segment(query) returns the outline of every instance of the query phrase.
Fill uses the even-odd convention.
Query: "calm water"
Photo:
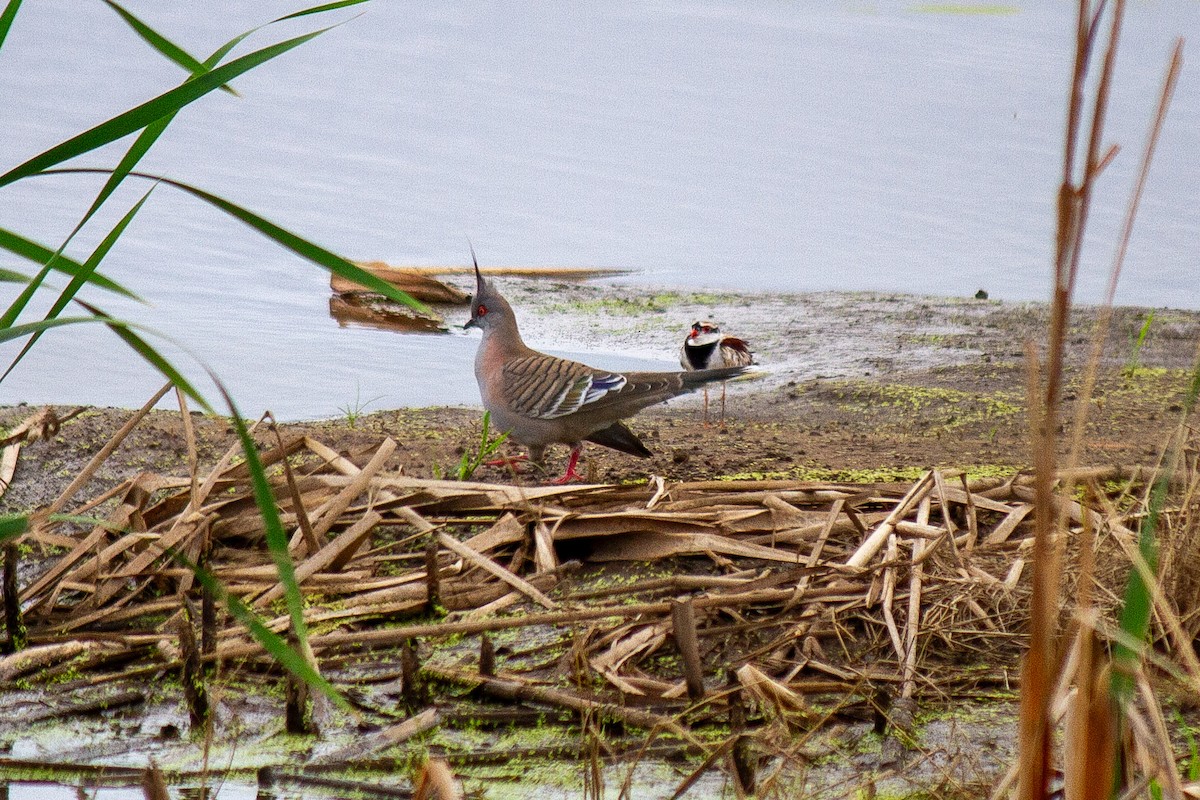
[[[1041,299],[1047,295],[1052,206],[1060,156],[1072,3],[1015,3],[1011,13],[945,14],[907,3],[599,2],[586,4],[371,3],[364,14],[235,82],[241,99],[215,92],[180,115],[143,167],[210,189],[352,258],[434,264],[466,262],[467,236],[489,264],[609,266],[633,269],[638,284],[780,291],[863,289],[965,295],[985,286],[998,299]],[[470,367],[476,340],[466,336],[410,336],[338,327],[327,315],[327,275],[214,211],[162,187],[108,258],[104,271],[144,294],[149,308],[91,294],[106,309],[184,340],[228,382],[246,414],[269,408],[285,418],[327,416],[359,401],[378,407],[479,402]],[[182,72],[145,46],[102,2],[42,0],[24,5],[0,54],[0,167],[7,168],[180,82]],[[1186,64],[1147,190],[1117,302],[1200,309],[1200,158],[1200,78]],[[1125,146],[1103,179],[1079,293],[1082,301],[1100,300],[1120,221],[1173,37],[1200,33],[1200,2],[1132,2],[1119,59],[1108,140]],[[106,331],[77,329],[51,334],[0,387],[0,401],[136,405],[161,382]],[[301,2],[131,2],[129,7],[201,58],[236,33],[301,6]],[[0,190],[0,225],[55,247],[69,231],[100,185],[90,177],[34,178]],[[69,252],[81,260],[146,187],[126,190]],[[316,26],[312,20],[257,34],[238,53]],[[532,344],[579,354],[588,342],[542,341],[531,331]],[[118,150],[81,158],[85,164],[112,166]],[[0,254],[0,267],[32,269]]]

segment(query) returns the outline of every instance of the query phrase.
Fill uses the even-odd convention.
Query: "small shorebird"
[[[723,335],[715,323],[708,321],[696,321],[692,326],[680,350],[680,363],[686,370],[705,370],[738,367],[745,368],[754,363],[753,355],[745,341],[736,337]],[[722,379],[721,415],[720,426],[725,427],[726,386]],[[704,386],[704,425],[708,427],[708,387]]]
[[[484,407],[490,412],[492,424],[529,448],[531,461],[539,464],[549,444],[561,443],[572,446],[568,468],[557,484],[582,477],[575,470],[585,440],[642,458],[652,455],[637,436],[620,421],[643,409],[717,380],[723,381],[744,371],[744,366],[681,372],[641,372],[615,373],[534,351],[523,343],[512,308],[491,283],[481,276],[476,262],[476,289],[471,301],[471,317],[464,327],[481,329],[483,336],[476,355],[475,371]]]

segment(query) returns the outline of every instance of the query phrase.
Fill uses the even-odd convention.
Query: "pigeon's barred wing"
[[[619,392],[627,383],[625,376],[595,370],[575,362],[539,354],[513,360],[504,367],[504,388],[512,410],[525,416],[542,419],[553,419],[570,415],[591,404],[598,402],[611,392]]]

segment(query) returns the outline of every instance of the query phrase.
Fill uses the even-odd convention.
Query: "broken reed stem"
[[[618,719],[632,726],[652,730],[664,730],[676,734],[692,744],[698,744],[687,729],[672,718],[630,707],[598,701],[567,690],[534,685],[511,679],[486,677],[442,667],[426,666],[421,670],[423,674],[434,679],[472,687],[485,694],[505,700],[519,700],[537,702],[568,709],[580,713],[594,713],[603,718]]]
[[[181,658],[181,676],[184,694],[189,714],[190,731],[193,737],[199,737],[207,731],[209,719],[209,704],[204,674],[201,664],[201,657],[194,633],[194,615],[191,604],[185,599],[182,605],[182,612],[177,619],[177,626]]]
[[[28,642],[28,633],[22,617],[18,586],[19,544],[14,540],[10,540],[4,547],[3,592],[6,627],[9,653],[24,650]]]
[[[423,680],[421,676],[421,665],[412,639],[406,639],[402,645],[401,654],[401,670],[402,696],[408,709],[413,711],[425,704],[426,695]]]
[[[703,680],[703,666],[700,658],[695,617],[694,604],[691,598],[686,599],[673,601],[671,605],[671,630],[682,659],[683,670],[689,698],[694,702],[700,701],[706,695]]]
[[[729,683],[726,689],[728,708],[728,722],[731,734],[732,744],[730,750],[731,771],[735,780],[735,788],[739,797],[751,796],[755,793],[756,783],[756,770],[750,747],[750,738],[745,734],[746,722],[746,710],[740,681],[735,670],[729,672]]]
[[[848,567],[863,568],[883,545],[894,531],[897,524],[925,494],[929,492],[933,484],[934,471],[930,470],[924,474],[895,507],[885,520],[867,538],[845,563]]]
[[[172,387],[172,383],[168,382],[142,407],[131,416],[129,420],[114,434],[113,438],[100,449],[60,495],[46,508],[39,512],[44,519],[60,512],[84,484],[88,482],[96,471],[120,445],[129,434]]]
[[[1095,180],[1101,165],[1100,145],[1125,0],[1115,0],[1110,35],[1092,109],[1092,124],[1079,187],[1074,182],[1076,149],[1085,94],[1087,68],[1099,19],[1098,15],[1088,24],[1088,0],[1079,0],[1074,74],[1069,102],[1062,181],[1059,191],[1054,281],[1044,383],[1035,380],[1037,355],[1031,343],[1029,413],[1033,429],[1034,490],[1036,507],[1029,649],[1022,670],[1019,750],[1022,767],[1017,795],[1024,800],[1040,800],[1047,795],[1051,773],[1051,730],[1049,722],[1050,687],[1054,679],[1056,655],[1055,621],[1061,586],[1060,547],[1053,538],[1065,527],[1052,499],[1056,462],[1057,421],[1062,388],[1066,338],[1072,297],[1079,266],[1087,216]]]
[[[490,637],[485,633],[480,635],[479,673],[484,676],[495,677],[495,650]]]
[[[151,760],[150,765],[142,771],[141,782],[144,796],[146,800],[170,800],[170,796],[164,775],[159,767]]]
[[[430,539],[426,546],[425,553],[425,570],[426,596],[425,603],[427,613],[437,613],[441,605],[440,592],[440,583],[438,557],[439,551],[439,543],[437,537],[431,535]]]
[[[317,732],[312,713],[311,690],[307,682],[289,670],[285,676],[285,729],[291,735],[309,735]],[[288,645],[294,650],[298,649],[299,641],[294,632],[289,632]]]
[[[1104,301],[1100,308],[1092,338],[1091,349],[1075,408],[1072,430],[1071,444],[1066,463],[1067,470],[1074,469],[1079,463],[1086,424],[1104,347],[1110,327],[1116,291],[1151,163],[1174,91],[1182,61],[1183,38],[1176,41],[1164,80],[1154,121],[1147,138],[1135,185],[1126,214],[1111,268]]]
[[[217,671],[215,655],[217,646],[218,626],[217,601],[207,584],[202,584],[200,588],[200,625],[201,629],[200,652],[203,662],[203,668],[205,676],[211,676]],[[201,569],[211,574],[211,560],[212,550],[211,527],[205,532],[205,539],[198,562]]]

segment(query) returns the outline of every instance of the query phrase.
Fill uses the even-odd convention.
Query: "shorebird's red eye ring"
[[[484,317],[488,313],[487,306],[480,304],[482,305],[477,306],[477,317]]]

